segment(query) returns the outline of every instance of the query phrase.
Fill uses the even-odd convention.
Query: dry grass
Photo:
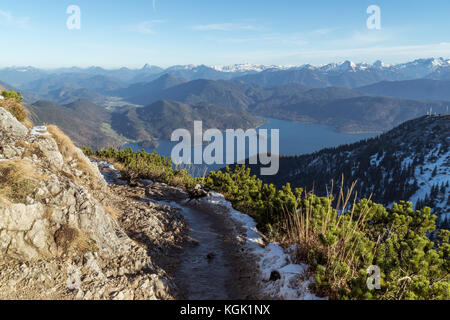
[[[28,148],[29,144],[29,143],[23,140],[19,140],[15,142],[15,146],[17,147]]]
[[[55,242],[59,248],[66,252],[72,251],[84,253],[90,251],[96,251],[96,246],[94,241],[90,237],[80,230],[69,225],[70,224],[64,224],[55,234]]]
[[[312,209],[312,205],[307,205],[305,210],[300,210],[295,214],[286,214],[285,227],[287,231],[287,236],[282,240],[286,245],[299,244],[297,251],[298,259],[307,263],[312,266],[317,265],[317,256],[326,257],[325,272],[328,276],[327,280],[329,285],[326,292],[318,292],[319,294],[333,298],[337,296],[338,291],[347,286],[346,280],[349,274],[356,277],[359,270],[356,266],[354,251],[353,249],[358,245],[358,237],[354,237],[356,232],[360,232],[364,230],[364,226],[367,221],[367,215],[369,211],[369,207],[364,208],[356,221],[353,219],[357,194],[354,190],[356,183],[353,183],[350,189],[345,194],[341,187],[339,192],[336,207],[332,208],[332,201],[329,202],[325,215],[322,219],[320,227],[317,226],[317,220],[314,221]],[[340,230],[338,238],[332,246],[323,239],[326,239],[330,232],[336,230]],[[341,273],[340,265],[344,264],[350,267],[344,277]],[[339,215],[338,216],[337,212],[345,213]],[[347,220],[343,217],[350,217]]]
[[[86,160],[84,157],[81,157],[78,149],[73,143],[71,139],[65,134],[55,125],[50,125],[46,127],[48,131],[52,136],[54,138],[58,145],[59,150],[63,156],[66,161],[70,161],[73,160],[77,161],[77,168],[89,176],[93,178],[95,177],[92,167]],[[94,183],[94,181],[91,182]]]
[[[34,142],[30,144],[25,142],[19,142],[21,141],[17,142],[16,141],[16,146],[20,146],[24,148],[25,148],[22,158],[29,157],[31,158],[34,154],[35,155],[39,158],[43,158],[45,156],[43,152],[40,148],[36,142]]]
[[[184,165],[180,165],[176,164],[174,170],[177,171],[181,171],[185,170],[188,174],[194,177],[198,177],[204,181],[208,173],[208,167],[206,166],[202,166],[202,167],[191,164]]]
[[[50,125],[46,127],[49,133],[50,133],[57,143],[60,151],[64,158],[67,159],[74,159],[74,158],[76,154],[76,148],[71,139],[60,130],[57,126],[53,125]]]
[[[9,98],[1,100],[0,101],[0,107],[2,107],[7,111],[11,113],[16,119],[27,127],[29,128],[33,127],[31,122],[28,118],[28,113],[24,106],[23,105],[15,99]]]
[[[182,176],[173,176],[170,181],[170,185],[179,188],[184,188],[186,184],[186,179]]]
[[[16,203],[25,203],[27,196],[30,196],[36,188],[37,183],[43,176],[38,175],[30,162],[23,160],[10,161],[0,162],[0,195],[4,198]]]
[[[115,208],[109,206],[103,205],[104,210],[116,221],[118,222],[122,215],[122,213],[120,212]]]

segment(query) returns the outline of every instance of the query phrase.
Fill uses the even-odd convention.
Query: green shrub
[[[81,146],[83,147],[81,148],[83,153],[87,156],[89,157],[93,155],[93,153],[92,149],[85,146]]]
[[[4,108],[9,112],[19,121],[30,127],[31,124],[28,119],[28,115],[26,110],[22,104],[23,99],[20,92],[16,92],[12,90],[8,91],[5,90],[0,93],[6,99],[0,100],[0,106]]]
[[[100,149],[92,155],[105,160],[120,162],[124,167],[125,173],[132,177],[146,178],[186,188],[190,188],[197,183],[203,183],[205,187],[223,194],[232,204],[234,208],[252,216],[258,223],[258,229],[271,239],[287,245],[297,244],[299,261],[308,263],[314,273],[315,283],[313,288],[317,294],[327,296],[333,299],[449,299],[450,247],[450,231],[442,230],[437,234],[435,243],[428,238],[436,230],[436,216],[431,216],[429,208],[413,211],[411,203],[401,201],[390,209],[366,199],[351,199],[354,185],[345,193],[341,189],[336,199],[331,195],[327,197],[318,197],[301,189],[292,190],[288,183],[279,190],[273,185],[263,184],[261,180],[250,174],[250,169],[238,165],[233,171],[228,167],[223,171],[211,172],[204,178],[193,178],[184,170],[174,170],[171,159],[160,156],[156,153],[135,152],[128,148],[124,150],[111,149]],[[374,264],[381,269],[381,289],[370,291],[367,286],[367,268]],[[91,150],[83,149],[87,154],[91,154]]]
[[[122,173],[124,177],[133,178],[150,179],[157,182],[171,184],[175,184],[179,187],[184,188],[189,188],[197,183],[201,182],[201,178],[193,178],[187,174],[187,170],[174,170],[171,159],[160,155],[155,151],[149,154],[143,150],[135,152],[130,148],[127,148],[123,150],[117,150],[113,148],[103,149],[93,152],[88,148],[83,149],[86,155],[101,159],[107,160],[111,162],[117,162],[121,164],[124,169]]]
[[[0,94],[6,99],[13,99],[17,102],[19,103],[23,102],[23,97],[21,96],[21,92],[17,92],[13,90],[7,91],[8,90],[3,90]]]

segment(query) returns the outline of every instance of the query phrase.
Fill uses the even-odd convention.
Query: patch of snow
[[[404,158],[402,162],[401,167],[406,170],[408,167],[408,166],[412,165],[413,161],[413,159],[412,158],[408,156],[409,157]]]
[[[105,161],[98,161],[91,159],[90,160],[93,164],[97,165],[104,179],[107,183],[108,184],[125,184],[126,182],[120,180],[121,175],[120,171],[116,169],[113,165]]]
[[[138,179],[137,181],[144,184],[145,185],[153,185],[154,183],[155,182],[149,179]]]
[[[357,64],[351,61],[347,61],[349,60],[339,63],[331,63],[321,67],[320,70],[327,72],[336,72],[355,71],[356,69],[360,69],[364,68],[364,64]]]
[[[178,65],[172,66],[166,69],[166,71],[173,71],[188,70],[192,70],[199,67],[199,65],[191,64],[187,65]]]
[[[263,280],[263,291],[273,298],[289,300],[318,300],[323,299],[318,297],[309,291],[308,287],[313,280],[312,278],[301,280],[302,276],[306,278],[308,267],[306,264],[294,264],[291,258],[294,247],[285,250],[277,243],[270,243],[265,246],[264,236],[257,230],[256,223],[251,217],[236,210],[232,206],[230,202],[226,200],[222,194],[213,192],[207,197],[199,200],[210,204],[217,205],[227,208],[231,218],[243,227],[246,232],[245,239],[245,245],[248,252],[257,258],[260,274]],[[271,273],[276,271],[280,274],[281,278],[275,281],[270,281]]]
[[[105,161],[101,161],[96,164],[100,167],[98,168],[104,169],[108,169],[117,171],[114,166],[114,165],[111,164]]]
[[[409,201],[416,205],[419,200],[423,200],[427,194],[429,195],[433,186],[438,185],[445,184],[450,181],[450,177],[449,173],[450,169],[450,151],[439,156],[441,145],[438,145],[438,147],[428,153],[425,157],[425,165],[416,167],[415,172],[415,176],[419,188]],[[446,211],[441,217],[443,220],[443,216],[450,213],[450,208],[446,208],[446,202],[450,195],[450,189],[446,188],[444,197],[440,203],[435,204],[436,207],[440,207]],[[435,168],[437,168],[436,174],[433,178],[432,173]]]
[[[232,65],[223,65],[211,66],[211,68],[217,71],[224,72],[232,73],[237,72],[261,72],[267,70],[284,70],[292,68],[292,66],[269,65],[264,65],[244,64],[236,64]]]
[[[31,129],[30,134],[34,136],[49,136],[51,135],[48,131],[46,126],[36,126]]]

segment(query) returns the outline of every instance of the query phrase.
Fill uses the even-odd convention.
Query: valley
[[[7,90],[23,90],[23,98],[14,91],[2,92],[0,103],[0,171],[0,209],[3,213],[8,238],[3,239],[3,253],[9,260],[0,283],[6,297],[33,298],[45,289],[37,278],[40,273],[56,275],[57,269],[66,268],[66,252],[83,275],[82,289],[65,289],[55,275],[46,298],[75,299],[387,299],[420,297],[442,299],[446,297],[449,217],[450,123],[447,73],[450,69],[450,62],[442,59],[424,59],[398,65],[341,63],[322,66],[274,67],[237,67],[177,66],[164,69],[147,65],[141,69],[66,68],[55,70],[40,70],[33,67],[0,69],[0,85]],[[185,128],[192,134],[194,121],[203,121],[203,129],[258,129],[280,130],[280,171],[274,176],[259,176],[260,165],[193,167],[174,166],[168,159],[175,143],[168,141],[174,129]],[[367,266],[380,265],[387,277],[382,291],[367,291],[365,284]],[[23,208],[36,214],[32,228],[18,233],[10,214],[22,216]],[[16,277],[27,277],[20,269],[20,260],[28,262],[34,279],[14,292],[8,285]],[[418,277],[401,287],[396,284],[408,276],[407,269],[430,281],[433,290],[420,290]],[[435,267],[429,268],[410,263],[418,258]],[[335,273],[341,262],[348,271]],[[49,262],[42,264],[33,263],[34,258]],[[44,177],[53,177],[48,185]],[[109,281],[97,276],[104,273]]]
[[[344,133],[336,132],[332,127],[315,123],[296,122],[271,118],[262,118],[266,122],[258,128],[261,129],[267,129],[269,133],[274,129],[280,129],[280,153],[284,156],[290,156],[301,155],[315,152],[325,148],[337,146],[371,138],[377,135],[372,133]],[[159,154],[170,158],[173,149],[178,143],[167,140],[158,140],[158,146],[143,147],[149,154],[155,149]],[[194,175],[202,175],[206,171],[223,169],[224,164],[213,164],[211,165],[193,165],[189,168],[189,172]],[[133,142],[124,145],[124,147],[129,147],[136,151],[141,150],[143,146]],[[199,147],[192,146],[190,155],[194,155],[195,149]],[[246,149],[246,158],[255,156],[256,154],[250,155]],[[224,146],[223,154],[226,159],[226,149]],[[268,140],[269,147],[271,142],[271,138],[269,135]]]
[[[204,129],[252,128],[279,129],[281,133],[280,148],[283,172],[274,177],[262,177],[279,185],[289,182],[296,186],[311,188],[315,185],[327,186],[332,176],[321,175],[319,179],[306,176],[301,168],[301,180],[287,169],[293,166],[291,159],[307,163],[305,156],[325,148],[333,148],[384,134],[404,122],[430,113],[443,114],[448,113],[448,81],[444,76],[450,69],[450,63],[443,59],[420,59],[412,62],[389,66],[377,61],[372,65],[348,62],[317,67],[308,65],[288,68],[276,67],[237,66],[233,67],[177,66],[164,69],[147,65],[140,69],[125,69],[108,70],[97,67],[60,69],[47,71],[31,68],[17,69],[12,68],[0,69],[0,79],[6,89],[15,88],[9,82],[23,88],[31,120],[37,125],[56,123],[80,146],[84,145],[93,149],[130,146],[135,150],[143,148],[150,152],[155,149],[168,158],[175,143],[169,141],[172,132],[179,128],[186,128],[192,133],[194,120],[203,120]],[[409,199],[412,195],[412,189],[401,195],[396,191],[388,192],[391,196],[375,194],[375,200],[388,204],[399,197]],[[335,180],[341,171],[349,180],[362,179],[361,174],[338,168],[332,175]],[[196,169],[191,173],[221,169],[221,164]],[[433,203],[423,194],[413,202]],[[369,196],[369,189],[360,189],[360,195]],[[368,180],[365,185],[377,189]]]
[[[141,310],[150,319],[291,319],[332,311],[332,317],[365,314],[353,312],[353,301],[374,301],[373,309],[380,313],[379,303],[398,305],[400,311],[435,310],[450,301],[450,84],[449,1],[347,1],[192,1],[174,0],[88,1],[2,0],[0,8],[0,301],[11,302],[11,315],[23,310],[46,316],[54,307],[39,312],[40,301],[73,301],[56,315],[93,316],[82,304],[100,304],[101,316]],[[394,301],[422,301],[404,307]],[[128,309],[125,301],[137,301]],[[32,306],[18,309],[28,301]]]
[[[419,117],[432,110],[436,113],[445,113],[448,109],[447,83],[442,76],[450,69],[448,63],[441,59],[424,59],[400,65],[388,66],[378,63],[367,65],[347,62],[320,67],[306,66],[286,68],[275,67],[265,68],[248,66],[231,68],[211,68],[204,66],[188,66],[163,69],[150,66],[135,70],[123,68],[109,71],[98,67],[45,70],[30,68],[16,69],[12,68],[0,69],[0,80],[5,88],[14,88],[22,91],[31,112],[33,120],[38,124],[55,123],[65,129],[79,146],[84,145],[94,148],[122,145],[129,142],[137,143],[147,147],[156,147],[159,140],[168,140],[173,129],[192,127],[192,119],[203,120],[208,128],[239,128],[246,129],[261,126],[267,117],[283,120],[314,123],[327,125],[342,133],[382,133],[408,120]],[[320,83],[311,81],[325,76],[328,82]],[[77,130],[73,129],[69,119],[74,119]],[[260,77],[274,79],[269,81],[259,81]],[[89,113],[78,112],[84,109],[89,108]],[[415,77],[424,77],[419,80],[407,80]],[[411,92],[402,92],[401,87]]]

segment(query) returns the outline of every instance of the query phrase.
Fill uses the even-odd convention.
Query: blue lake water
[[[312,153],[328,147],[335,147],[344,144],[353,143],[365,139],[371,138],[377,135],[368,133],[360,134],[350,134],[337,132],[331,127],[324,125],[309,123],[294,122],[269,118],[265,118],[267,123],[259,128],[268,130],[268,150],[270,151],[271,140],[270,137],[271,129],[279,129],[279,153],[283,155],[299,155]],[[171,156],[172,150],[178,143],[164,140],[160,140],[159,145],[157,149],[158,153],[167,157]],[[129,144],[124,147],[130,147],[135,150],[139,150],[143,148],[135,144]],[[226,165],[214,165],[207,166],[209,170],[215,170]],[[203,148],[199,146],[191,148],[193,156],[195,148]],[[154,149],[146,149],[147,152],[152,152]],[[246,157],[250,156],[247,149]]]

